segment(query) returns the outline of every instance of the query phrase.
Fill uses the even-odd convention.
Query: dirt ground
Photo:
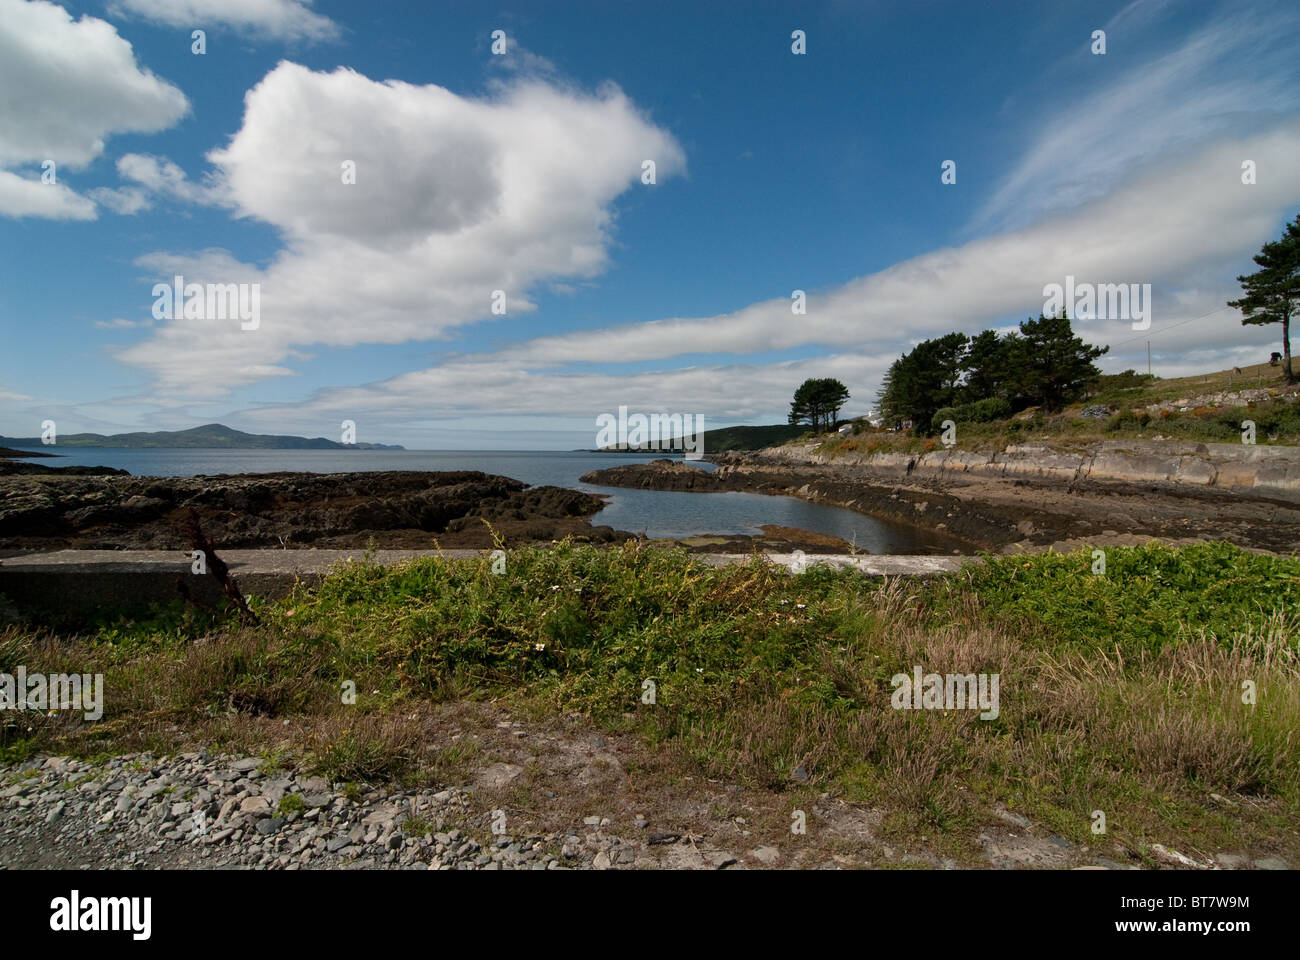
[[[418,791],[450,790],[463,798],[430,829],[457,830],[475,842],[474,854],[501,846],[491,824],[504,815],[509,839],[549,852],[557,867],[597,869],[830,869],[861,868],[984,869],[1051,868],[1134,869],[1187,867],[1286,868],[1285,851],[1200,851],[1193,838],[1171,836],[1153,855],[1104,838],[1094,846],[1076,844],[997,805],[970,831],[941,835],[899,835],[886,828],[886,810],[850,803],[814,785],[792,778],[785,789],[770,789],[685,775],[686,768],[634,736],[597,731],[578,714],[533,719],[498,703],[458,702],[429,709],[422,719],[425,773],[402,785],[399,803],[407,804]],[[70,825],[51,820],[41,804],[16,805],[10,790],[0,791],[0,849],[7,868],[198,868],[254,866],[256,861],[241,861],[238,839],[217,847],[183,842],[162,842],[153,834],[118,833],[118,826],[70,845],[58,842]],[[364,845],[300,865],[309,869],[377,866]],[[367,809],[378,809],[391,799],[383,787],[365,787]],[[25,781],[12,769],[0,770],[0,787]],[[279,721],[265,721],[268,744],[281,735]],[[285,867],[265,857],[268,869]]]

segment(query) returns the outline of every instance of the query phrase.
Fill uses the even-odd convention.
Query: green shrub
[[[1275,612],[1300,610],[1300,559],[1250,553],[1227,543],[1193,544],[1173,551],[1163,546],[1113,547],[1105,550],[1105,574],[1092,574],[1093,559],[1087,550],[1068,554],[1049,553],[1036,556],[985,556],[985,563],[970,568],[966,576],[990,612],[1029,621],[1042,628],[1044,645],[1059,641],[1110,651],[1117,646],[1127,653],[1158,650],[1204,628],[1226,642],[1235,634],[1263,624]]]
[[[1127,390],[1142,387],[1158,379],[1150,374],[1140,374],[1131,369],[1116,374],[1106,374],[1098,377],[1094,394],[1100,394],[1113,390]]]
[[[1107,431],[1140,430],[1146,428],[1151,421],[1151,414],[1144,410],[1124,409],[1111,416],[1106,425]]]
[[[1279,400],[1271,400],[1253,405],[1181,411],[1163,409],[1157,416],[1143,410],[1124,409],[1112,416],[1106,424],[1106,429],[1113,432],[1138,431],[1157,426],[1161,435],[1201,441],[1234,442],[1240,438],[1242,421],[1254,420],[1261,444],[1270,436],[1276,436],[1281,443],[1296,443],[1300,438],[1300,405]]]
[[[987,422],[1008,417],[1011,412],[1011,405],[1005,400],[996,396],[969,403],[942,408],[936,412],[931,421],[932,429],[939,430],[944,420],[951,420],[955,423]]]

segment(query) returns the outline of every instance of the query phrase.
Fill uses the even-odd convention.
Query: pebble
[[[92,762],[60,757],[36,757],[18,764],[0,764],[0,864],[25,869],[73,866],[78,869],[265,869],[606,870],[624,866],[647,866],[676,857],[680,833],[649,833],[650,819],[641,813],[627,821],[593,814],[554,833],[492,836],[489,823],[471,804],[472,786],[398,790],[365,787],[351,798],[323,777],[278,770],[263,775],[264,758],[190,753],[167,757],[133,754]],[[698,837],[689,847],[701,867],[723,869],[736,865],[737,858]],[[281,815],[281,799],[298,795],[307,810]],[[404,827],[411,817],[425,825],[416,836]],[[1252,864],[1262,870],[1282,862],[1265,858]],[[751,854],[761,863],[768,850],[760,848]]]

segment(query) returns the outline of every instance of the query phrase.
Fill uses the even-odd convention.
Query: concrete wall
[[[217,605],[223,597],[214,577],[192,574],[189,558],[184,552],[63,550],[0,559],[0,591],[21,611],[78,618],[126,606],[168,602],[178,597],[176,582],[180,578],[193,595],[204,602]],[[362,561],[366,555],[363,550],[233,550],[220,552],[245,596],[277,598],[288,594],[298,582],[313,584],[337,564]],[[851,556],[810,554],[800,558],[807,565],[826,564],[851,567],[868,576],[927,576],[956,570],[971,558],[935,556]],[[486,556],[488,551],[458,550],[434,551],[380,550],[371,555],[374,562],[391,564],[426,555],[460,560]],[[698,559],[709,566],[748,561],[749,554],[699,554]],[[769,554],[768,560],[790,568],[794,562],[793,554]]]

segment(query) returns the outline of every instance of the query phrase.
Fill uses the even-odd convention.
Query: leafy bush
[[[1098,378],[1096,388],[1094,392],[1099,394],[1111,390],[1124,390],[1142,387],[1158,378],[1150,374],[1137,374],[1132,368],[1116,374],[1104,374]]]
[[[1267,436],[1276,436],[1283,443],[1294,443],[1300,440],[1300,405],[1274,400],[1247,406],[1231,407],[1201,407],[1185,412],[1163,409],[1155,416],[1145,410],[1123,409],[1107,421],[1107,429],[1113,432],[1140,431],[1153,425],[1153,420],[1158,422],[1159,431],[1165,436],[1204,441],[1233,442],[1240,438],[1242,421],[1249,419],[1254,421],[1262,443]]]
[[[1106,429],[1110,431],[1139,430],[1146,428],[1151,421],[1151,414],[1144,410],[1124,409],[1112,416],[1107,423]]]
[[[1300,559],[1250,553],[1227,543],[1195,544],[1174,551],[1158,545],[1105,550],[1105,574],[1093,574],[1091,553],[1045,554],[1031,558],[1019,556],[988,556],[967,575],[989,611],[1036,623],[1046,630],[1045,645],[1059,639],[1093,649],[1157,650],[1203,628],[1224,639],[1262,623],[1275,611],[1300,611]]]
[[[943,420],[951,420],[955,423],[987,422],[1008,417],[1011,412],[1011,406],[1005,399],[998,397],[991,397],[969,403],[941,408],[934,415],[931,424],[934,429],[940,429]]]

